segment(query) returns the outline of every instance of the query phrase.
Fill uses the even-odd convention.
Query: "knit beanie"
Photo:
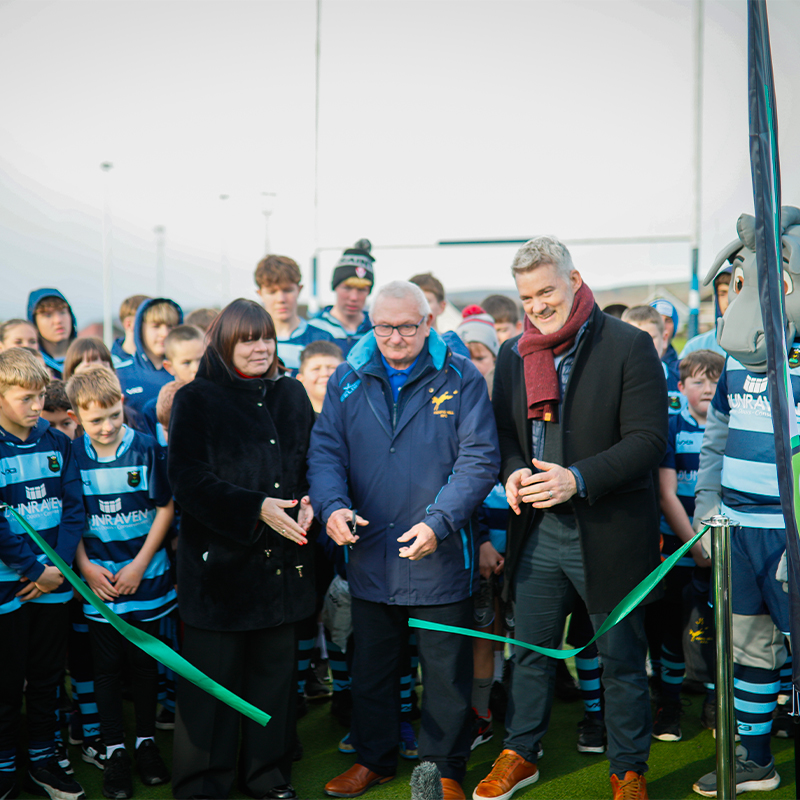
[[[375,259],[370,255],[371,245],[369,239],[359,239],[352,248],[346,249],[335,266],[332,278],[332,289],[336,289],[339,284],[350,278],[356,278],[370,282],[370,292],[374,281],[373,263]]]
[[[472,305],[465,308],[462,313],[463,318],[456,331],[464,343],[468,345],[474,342],[480,343],[486,346],[496,358],[499,350],[499,344],[493,318],[478,305]]]

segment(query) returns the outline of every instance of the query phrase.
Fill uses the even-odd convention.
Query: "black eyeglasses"
[[[395,329],[402,337],[411,337],[415,335],[418,329],[425,319],[423,316],[418,324],[403,324],[396,326],[385,324],[379,324],[372,326],[376,336],[384,338],[390,337]]]

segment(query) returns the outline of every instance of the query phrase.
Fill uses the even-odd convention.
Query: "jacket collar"
[[[378,347],[374,332],[370,330],[351,350],[347,357],[347,362],[355,371],[359,372],[368,364],[373,361],[380,363]],[[434,367],[437,371],[443,368],[448,350],[447,345],[436,331],[432,329],[427,339],[427,348]]]
[[[279,372],[272,378],[250,379],[241,378],[233,372],[229,371],[216,351],[208,347],[199,365],[197,377],[203,378],[221,386],[249,392],[257,392],[261,394],[268,390],[278,380],[284,376]]]

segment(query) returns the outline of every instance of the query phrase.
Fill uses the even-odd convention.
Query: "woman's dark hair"
[[[73,374],[76,368],[85,358],[87,354],[92,353],[96,354],[98,360],[109,367],[116,374],[110,352],[102,340],[95,337],[83,337],[74,340],[70,345],[65,355],[62,373],[65,384]]]
[[[237,343],[262,338],[276,340],[275,328],[271,317],[262,306],[251,300],[240,298],[227,305],[212,322],[207,333],[208,348],[216,353],[229,371],[233,375],[233,352]],[[273,360],[263,377],[272,378],[278,373],[277,348]]]

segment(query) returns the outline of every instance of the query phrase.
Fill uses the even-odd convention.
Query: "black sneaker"
[[[594,753],[601,754],[605,752],[605,726],[604,721],[596,718],[587,714],[578,724],[578,728],[577,751],[583,753]]]
[[[146,739],[135,749],[135,760],[138,773],[143,783],[148,786],[159,785],[170,781],[170,774],[160,754],[158,747],[153,739]]]
[[[52,758],[46,761],[32,762],[29,766],[24,788],[26,792],[40,796],[48,796],[54,800],[85,800],[86,796],[80,784],[72,777],[66,774],[56,759]]]
[[[91,739],[87,738],[81,747],[81,754],[82,760],[97,767],[102,770],[104,767],[106,758],[105,753],[105,747],[98,737]]]
[[[156,717],[155,727],[159,730],[171,731],[175,729],[175,715],[174,711],[170,711],[163,707],[162,707]]]
[[[74,775],[74,771],[69,760],[66,746],[63,741],[56,741],[54,746],[56,759],[59,765],[67,775]]]
[[[680,725],[680,718],[682,714],[682,706],[680,700],[672,700],[664,699],[662,704],[657,710],[656,717],[653,725],[652,734],[653,738],[663,741],[679,741],[682,737]]]
[[[491,740],[493,736],[493,729],[491,713],[490,710],[488,719],[480,716],[473,710],[472,738],[471,749],[473,750],[480,745],[485,743]]]
[[[700,723],[703,728],[710,730],[715,731],[716,727],[716,702],[712,701],[704,700],[700,718]]]
[[[780,738],[794,738],[795,734],[795,719],[791,715],[791,703],[788,702],[784,704],[778,704],[773,715],[772,727],[771,732],[773,736]]]
[[[20,793],[20,787],[16,781],[16,773],[13,771],[8,772],[4,771],[0,771],[0,800],[11,800],[18,797]]]
[[[125,748],[119,748],[106,758],[104,769],[102,791],[104,797],[114,800],[124,800],[133,796],[133,788],[130,759]]]

